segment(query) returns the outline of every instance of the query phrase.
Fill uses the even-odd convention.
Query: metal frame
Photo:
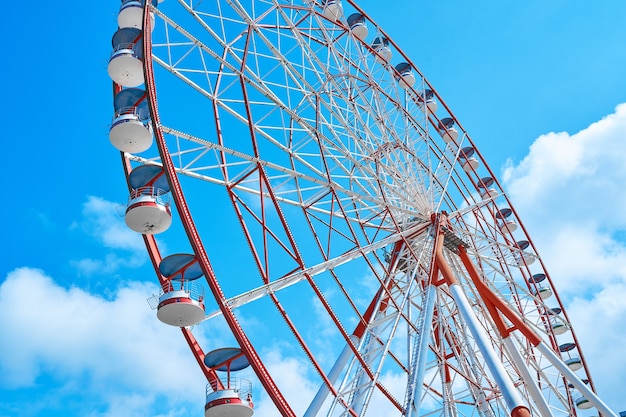
[[[204,274],[216,308],[206,319],[225,320],[264,389],[282,416],[294,416],[302,406],[283,396],[284,386],[274,380],[252,332],[239,319],[268,301],[281,327],[321,389],[305,415],[362,415],[381,406],[400,415],[498,415],[503,409],[516,416],[528,412],[557,415],[576,414],[568,385],[574,377],[591,380],[581,353],[584,371],[569,375],[558,363],[558,342],[545,311],[558,306],[569,321],[557,293],[549,306],[533,294],[528,278],[539,269],[553,284],[539,257],[539,267],[529,267],[524,254],[538,254],[510,202],[468,135],[430,84],[388,36],[350,0],[346,5],[364,16],[372,32],[389,40],[395,58],[407,62],[418,80],[412,87],[400,86],[394,65],[382,63],[371,46],[351,35],[343,20],[333,21],[324,16],[321,4],[295,5],[285,1],[221,0],[197,3],[179,0],[177,4],[145,5],[143,47],[145,83],[157,145],[143,154],[122,154],[126,174],[139,163],[162,164],[184,232]],[[223,192],[248,251],[233,248],[256,269],[257,279],[241,280],[234,294],[209,260],[207,225],[197,226],[208,189]],[[312,299],[328,321],[326,328],[337,351],[324,351],[296,305]],[[214,385],[220,378],[203,363],[204,353],[189,329],[181,329],[206,378]],[[498,214],[505,206],[512,209],[512,218],[522,227],[515,235],[499,231]],[[451,119],[459,131],[458,146],[447,145],[442,138],[442,119]],[[461,147],[472,146],[481,166],[474,171],[463,172]],[[188,97],[204,105],[188,124],[179,124]],[[154,236],[143,236],[156,271],[161,256]],[[500,320],[501,305],[522,319],[510,330]],[[492,178],[495,194],[485,201],[478,194],[486,177]],[[585,393],[606,416],[613,413],[594,395],[592,381]],[[441,107],[435,113],[428,111],[424,98],[431,89]],[[186,87],[178,109],[168,82]],[[374,288],[364,289],[353,275],[367,273]],[[399,393],[390,381],[395,377],[404,381]],[[157,28],[151,32],[151,12],[156,16]],[[432,213],[443,213],[444,226]],[[515,242],[529,241],[525,250]],[[519,380],[506,382],[511,375],[519,375]],[[525,337],[510,336],[519,329]],[[568,335],[578,344],[573,330]]]

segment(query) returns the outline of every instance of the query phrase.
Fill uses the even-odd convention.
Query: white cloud
[[[542,135],[533,143],[527,156],[516,166],[510,160],[503,174],[507,191],[543,258],[562,295],[573,297],[581,292],[596,289],[608,284],[626,281],[626,242],[622,236],[626,226],[626,193],[624,186],[626,179],[626,104],[617,105],[615,112],[572,135],[564,132]]]
[[[621,350],[626,343],[626,309],[623,302],[626,297],[626,240],[623,235],[626,228],[626,140],[626,104],[619,104],[614,112],[577,133],[550,133],[539,137],[531,146],[528,155],[517,164],[509,161],[503,175],[507,192],[530,235],[536,245],[568,313],[588,364],[591,375],[602,398],[617,411],[626,409],[623,399],[623,388],[626,383],[626,358]]]
[[[125,207],[118,203],[107,201],[99,197],[92,196],[88,196],[87,201],[83,204],[82,219],[79,226],[88,234],[94,237],[108,248],[117,249],[122,249],[134,251],[143,251],[145,249],[141,235],[128,228],[125,224],[123,218]]]
[[[532,144],[528,155],[516,165],[509,161],[504,171],[503,176],[509,196],[514,200],[517,209],[528,216],[545,219],[544,225],[550,228],[553,224],[557,227],[564,221],[594,221],[599,227],[620,228],[626,227],[626,212],[620,209],[626,202],[626,195],[623,191],[623,185],[626,178],[626,140],[626,103],[617,106],[615,112],[575,134],[571,135],[565,132],[542,135]]]
[[[101,198],[93,196],[88,196],[86,201],[83,205],[82,218],[71,226],[79,229],[89,236],[93,237],[108,251],[102,259],[85,258],[72,261],[71,263],[81,275],[86,276],[97,274],[113,274],[123,267],[137,268],[145,263],[147,259],[145,246],[141,235],[131,230],[125,225],[123,216],[125,208],[118,203],[107,201]]]
[[[393,373],[385,372],[380,378],[381,382],[395,398],[395,399],[401,403],[405,400],[405,389],[407,382],[406,374]],[[381,391],[376,389],[373,394],[367,409],[368,415],[397,415],[397,410],[390,414],[390,408],[392,407],[389,403],[389,401]]]
[[[529,222],[531,230],[538,230],[531,235],[538,243],[541,255],[547,264],[547,268],[555,282],[560,293],[567,300],[589,291],[593,291],[615,282],[624,282],[626,278],[626,248],[623,243],[611,237],[610,233],[601,231],[596,224],[581,222],[577,225],[575,219],[568,221],[562,221],[559,228],[555,227],[548,233],[541,233],[541,223]]]
[[[307,378],[307,372],[308,366],[304,363],[294,358],[284,356],[279,350],[272,350],[267,355],[266,365],[274,380],[280,382],[279,388],[297,415],[303,415],[312,399],[317,391],[317,387]],[[263,394],[255,403],[255,417],[274,417],[278,415],[276,408],[267,395]],[[255,392],[259,392],[258,386]]]
[[[160,323],[146,302],[146,298],[156,290],[156,285],[134,282],[119,288],[110,301],[79,289],[61,287],[41,271],[27,268],[21,268],[10,272],[0,287],[0,317],[11,318],[0,321],[0,343],[3,347],[3,353],[0,357],[0,385],[8,389],[34,388],[51,378],[56,386],[63,387],[68,395],[80,395],[90,399],[89,404],[103,403],[104,411],[92,415],[97,416],[134,416],[145,415],[147,406],[157,406],[153,401],[166,397],[168,401],[180,402],[179,407],[190,406],[201,411],[204,405],[204,393],[205,381],[179,330]],[[127,411],[121,414],[116,411],[122,403]],[[145,398],[151,399],[146,405]]]
[[[626,401],[624,397],[624,385],[626,381],[626,361],[624,357],[624,348],[626,341],[624,321],[626,317],[626,304],[624,300],[626,296],[626,284],[622,283],[607,286],[597,293],[590,299],[577,298],[571,302],[567,311],[571,320],[575,326],[576,334],[580,341],[585,358],[588,363],[593,381],[603,400],[617,411],[626,410]]]

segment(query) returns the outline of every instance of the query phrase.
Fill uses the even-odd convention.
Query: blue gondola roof
[[[129,176],[129,184],[134,189],[138,189],[142,187],[151,186],[162,190],[165,192],[169,192],[170,188],[161,166],[157,165],[140,165],[132,170]]]
[[[133,107],[137,107],[137,113],[142,120],[149,118],[149,110],[146,98],[145,90],[138,88],[125,88],[116,94],[113,105],[116,111],[122,108]]]
[[[246,356],[241,354],[241,348],[221,348],[210,352],[205,355],[204,362],[207,367],[215,369],[219,371],[237,371],[245,368],[249,366],[249,362]]]
[[[165,277],[171,280],[194,280],[203,276],[203,272],[194,255],[190,254],[174,254],[162,259],[159,265],[159,272]]]
[[[126,28],[121,28],[117,30],[114,34],[112,38],[112,45],[114,48],[121,44],[125,44],[134,43],[141,37],[142,32],[140,29],[131,27],[124,27]]]

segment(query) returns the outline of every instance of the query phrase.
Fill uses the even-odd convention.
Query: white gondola
[[[443,139],[446,144],[453,144],[458,145],[457,141],[459,134],[457,130],[454,126],[454,120],[449,117],[441,119],[438,125],[440,133]]]
[[[435,99],[433,91],[429,89],[425,89],[422,97],[420,94],[419,106],[422,111],[426,111],[431,114],[435,114],[438,108],[438,105]]]
[[[121,90],[116,96],[114,100],[114,105],[115,111],[109,133],[109,138],[112,144],[119,150],[123,152],[135,153],[139,153],[149,149],[153,141],[153,132],[149,117],[149,113],[144,90],[133,88]]]
[[[122,0],[117,19],[119,28],[131,27],[134,28],[142,29],[143,23],[143,7],[144,1],[136,0]],[[154,13],[150,12],[151,28],[153,31],[155,20]]]
[[[494,188],[487,188],[489,189],[482,190],[480,194],[481,198],[484,200],[492,199],[498,196],[499,195],[498,191]]]
[[[125,27],[120,29],[114,34],[112,42],[113,46],[113,51],[109,60],[107,71],[111,79],[117,84],[126,87],[134,87],[138,86],[144,82],[143,60],[142,58],[141,29]]]
[[[565,360],[566,365],[573,371],[577,371],[583,367],[582,360],[578,357],[572,357]]]
[[[483,200],[492,199],[498,196],[499,194],[496,188],[491,186],[496,182],[490,177],[482,177],[477,184],[477,187],[480,195]]]
[[[162,259],[159,265],[159,273],[167,279],[162,286],[157,309],[157,318],[166,324],[178,327],[187,327],[195,325],[202,321],[205,316],[204,295],[196,281],[203,276],[203,272],[194,255],[190,254],[174,254]]]
[[[553,294],[552,290],[548,287],[540,285],[538,285],[537,288],[532,288],[531,291],[533,295],[537,296],[543,300],[550,298]]]
[[[107,70],[110,77],[114,82],[122,86],[129,87],[134,87],[144,83],[143,69],[143,65],[142,61],[135,52],[134,44],[120,44],[113,52],[109,61]]]
[[[343,15],[343,8],[341,0],[326,0],[323,2],[322,11],[323,15],[328,19],[334,21],[339,20]]]
[[[510,208],[503,208],[496,213],[496,217],[498,220],[498,226],[499,230],[503,233],[511,233],[515,232],[518,228],[517,222],[513,219],[510,218],[513,212]]]
[[[210,352],[205,355],[204,362],[208,368],[218,371],[226,372],[227,375],[225,383],[220,380],[215,380],[207,385],[205,409],[205,417],[251,417],[254,413],[254,407],[252,401],[252,387],[250,381],[231,377],[231,372],[237,371],[245,368],[250,365],[247,359],[239,348],[221,348]]]
[[[577,408],[582,409],[589,409],[593,407],[593,404],[587,399],[583,396],[579,394],[579,396],[574,400]]]
[[[577,389],[573,389],[571,394],[575,404],[578,409],[585,410],[593,408],[595,406]],[[582,382],[586,384],[590,384],[588,379],[583,379]],[[572,384],[568,384],[569,388],[574,388]]]
[[[160,296],[157,314],[157,318],[162,322],[169,325],[179,327],[188,327],[197,324],[203,320],[205,315],[204,305],[199,301],[194,299],[190,290],[185,288],[181,290],[172,290],[167,292]]]
[[[569,326],[559,317],[552,317],[551,320],[551,326],[553,331],[555,335],[561,335],[567,333],[569,329]]]
[[[527,252],[522,252],[521,255],[522,258],[524,263],[527,265],[529,265],[533,264],[536,260],[537,259],[535,255],[531,253]],[[549,296],[552,295],[551,291]]]
[[[515,232],[518,228],[518,227],[517,223],[513,220],[505,219],[507,220],[502,221],[498,226],[501,233],[511,233]]]
[[[480,164],[478,160],[473,156],[475,152],[474,148],[470,146],[462,148],[459,154],[459,161],[462,165],[463,170],[468,173],[475,172],[477,168],[478,168]]]
[[[140,153],[150,148],[153,140],[153,132],[151,124],[142,122],[135,108],[123,108],[115,113],[109,133],[109,137],[110,141],[114,147],[123,152],[136,153]]]
[[[241,398],[237,390],[229,389],[220,390],[208,393],[206,397],[205,412],[205,417],[250,417],[255,413],[249,402]]]
[[[462,165],[463,170],[468,173],[474,172],[480,165],[479,161],[476,158],[472,157],[464,161]]]
[[[516,258],[519,266],[530,265],[536,261],[536,256],[532,253],[526,250],[530,247],[530,243],[527,240],[517,241],[516,245],[519,250],[520,251],[515,253]],[[550,292],[549,293],[541,293],[535,294],[546,298],[552,295],[552,291],[548,288],[545,290]],[[539,281],[533,281],[538,283]],[[534,277],[538,275],[532,276]]]
[[[368,34],[368,30],[365,18],[362,14],[358,13],[354,13],[347,18],[347,21],[350,32],[354,36],[362,41],[366,38]]]
[[[560,335],[565,333],[569,330],[568,326],[564,323],[559,321],[560,322],[556,322],[552,323],[552,328],[555,335]]]
[[[577,352],[576,344],[572,342],[568,342],[560,345],[559,347],[559,351],[567,356],[564,362],[572,371],[577,371],[583,367],[582,359],[580,357]]]
[[[169,185],[163,171],[163,167],[156,165],[141,165],[132,170],[129,176],[129,184],[132,189],[130,194],[125,216],[125,221],[128,227],[139,233],[146,234],[156,234],[161,233],[168,229],[172,222],[172,216],[169,199],[167,195],[169,191]]]
[[[376,61],[385,64],[390,60],[392,56],[392,52],[389,46],[389,40],[384,37],[378,37],[374,39],[374,40],[371,46],[375,53]]]
[[[553,293],[551,288],[547,285],[544,285],[543,282],[546,278],[546,274],[536,274],[531,277],[527,280],[532,284],[536,284],[530,288],[531,293],[535,296],[545,300],[551,297]],[[519,244],[522,242],[518,242],[518,246]]]
[[[561,335],[565,333],[569,330],[569,326],[567,324],[560,315],[562,311],[561,308],[553,308],[549,309],[546,313],[550,321],[552,330],[555,335]]]
[[[403,62],[397,65],[396,65],[395,69],[399,75],[396,78],[399,84],[402,89],[407,89],[413,87],[416,81],[416,78],[413,72],[409,63]]]
[[[165,197],[165,191],[154,187],[145,187],[131,192],[125,215],[125,223],[132,230],[142,234],[156,234],[161,233],[168,229],[172,222],[172,215],[169,202]]]

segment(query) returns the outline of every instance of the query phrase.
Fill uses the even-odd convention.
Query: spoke
[[[369,253],[386,247],[404,238],[411,236],[418,235],[427,229],[428,225],[424,223],[412,227],[402,232],[392,235],[373,244],[361,247],[338,257],[305,269],[256,288],[238,296],[232,297],[225,301],[230,308],[236,308],[259,299],[264,296],[275,293],[308,278],[312,278],[321,273],[347,263],[356,258],[364,256]],[[207,320],[221,314],[219,310],[207,315],[205,320]]]

